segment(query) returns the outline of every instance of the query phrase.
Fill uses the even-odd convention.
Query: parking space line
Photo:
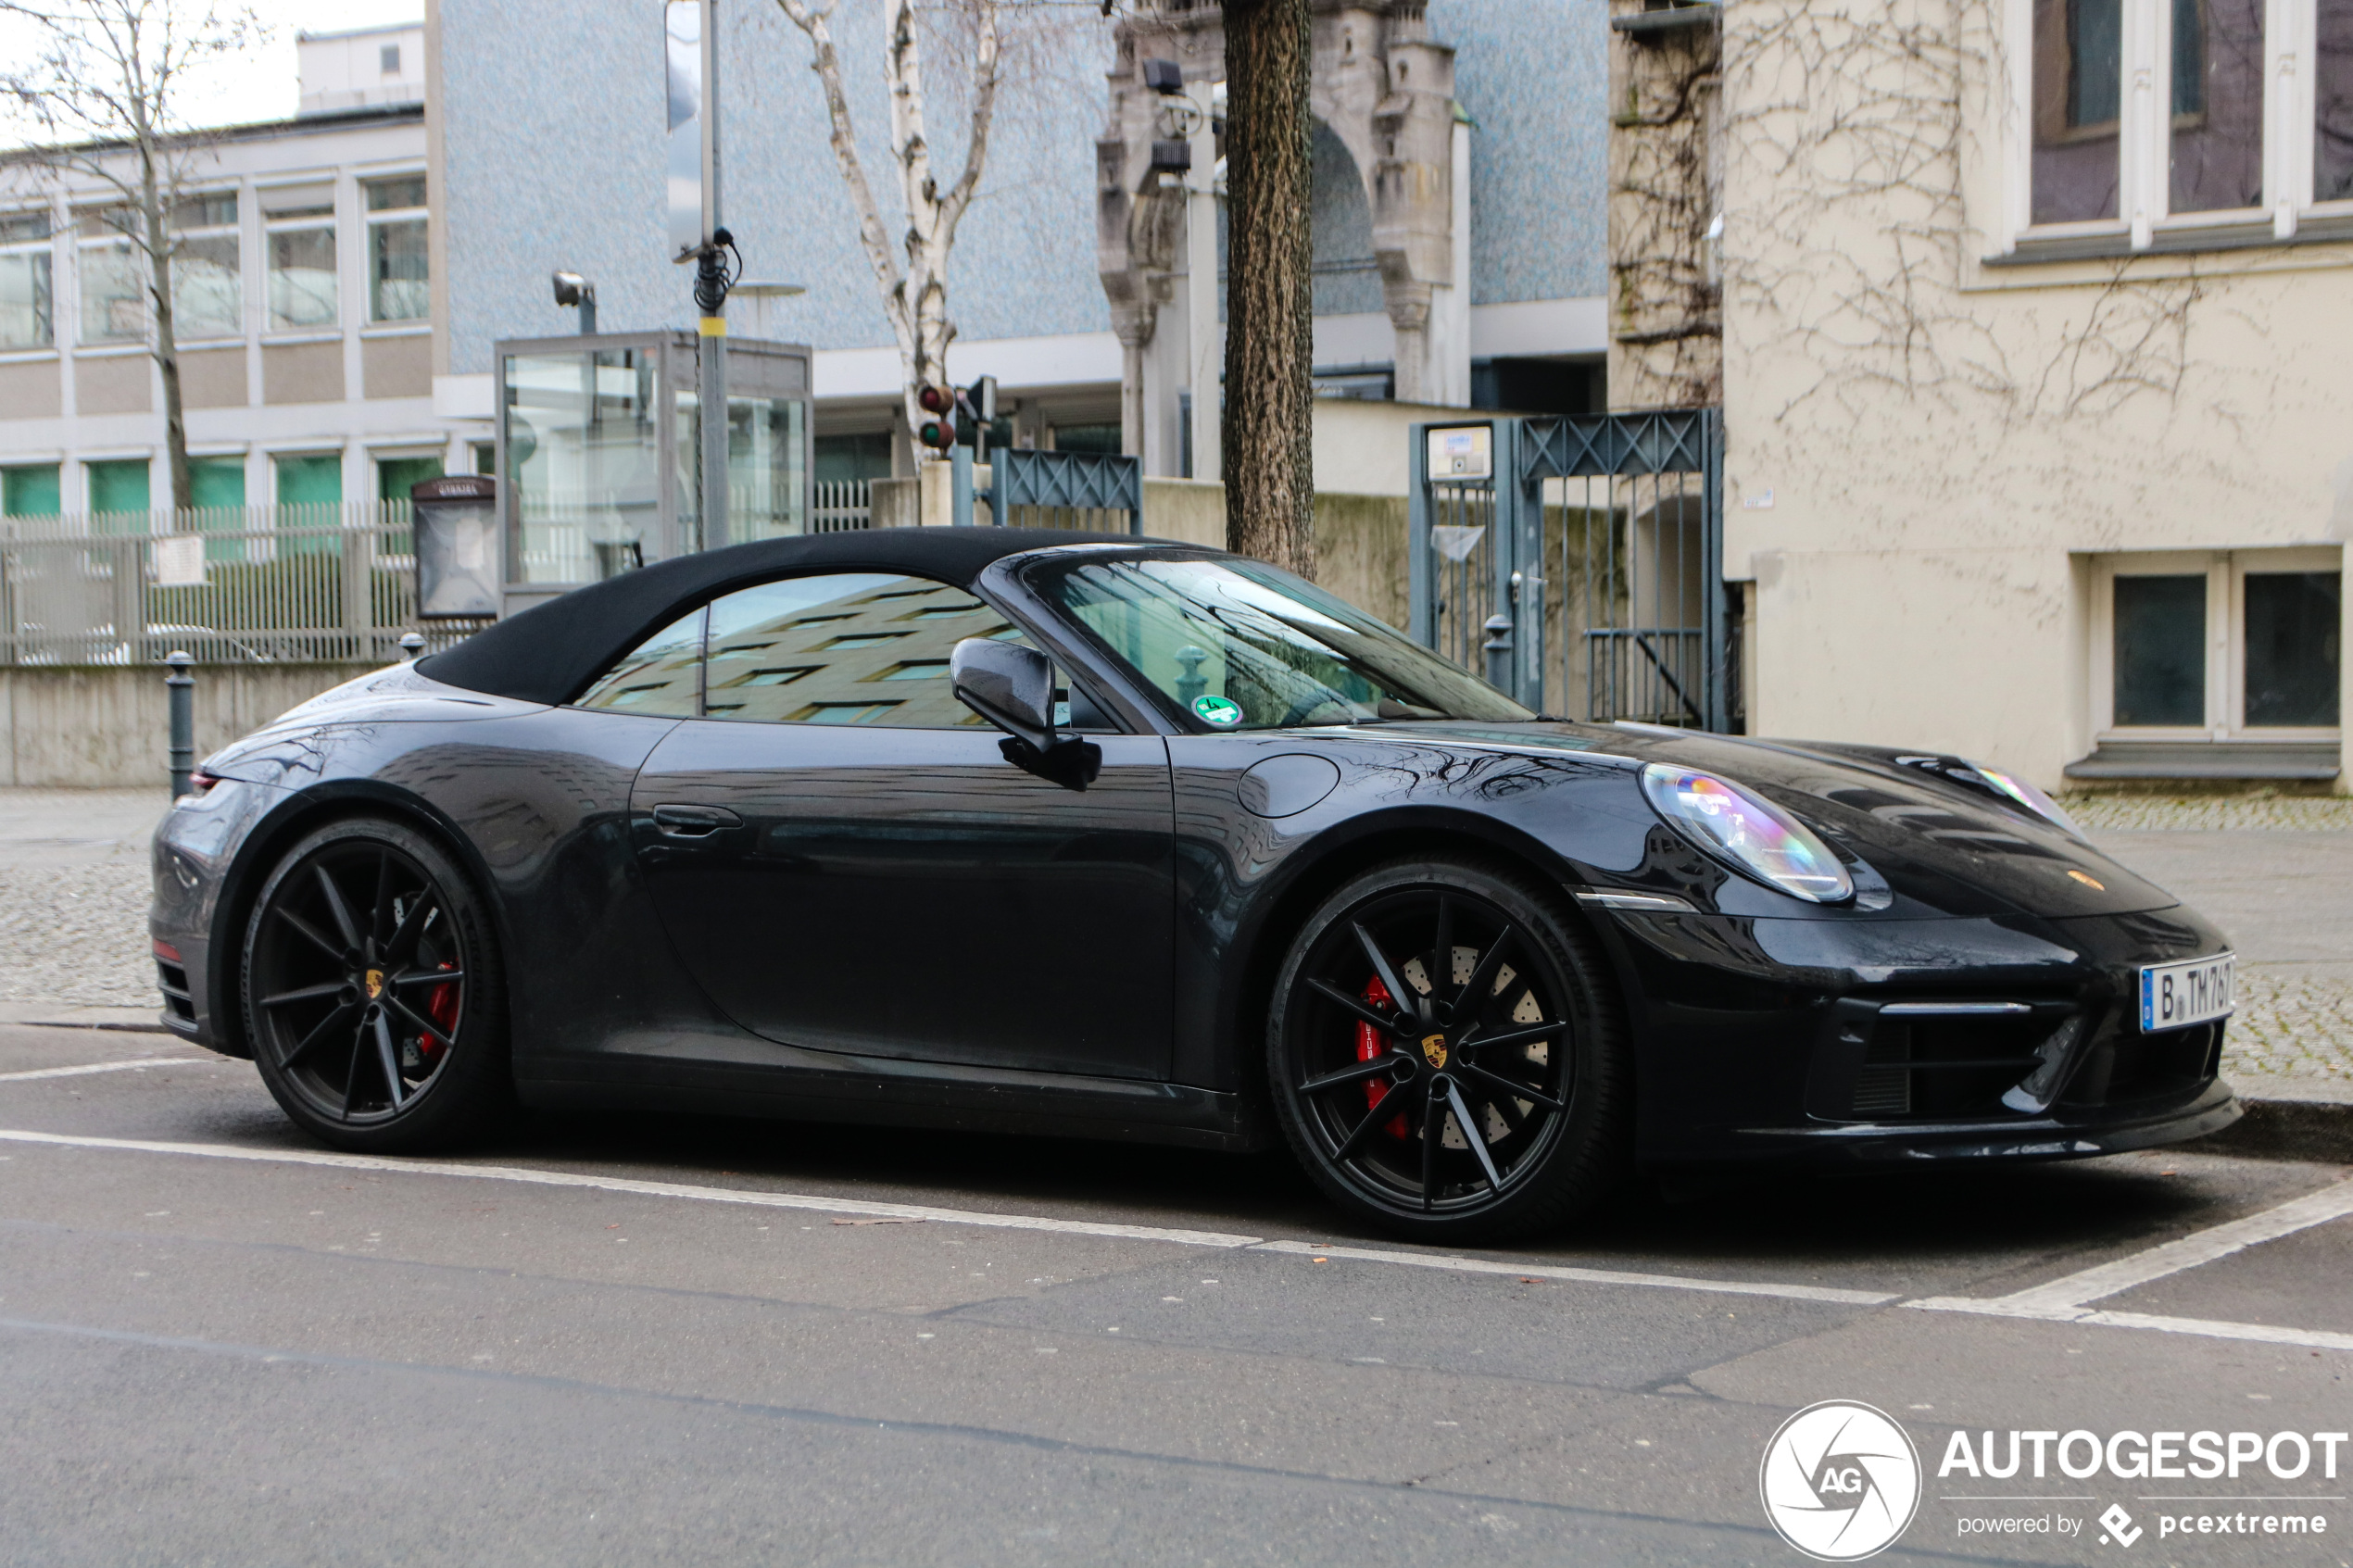
[[[1484,1275],[1499,1275],[1789,1299],[1856,1306],[1885,1305],[1899,1299],[1893,1294],[1798,1285],[1665,1275],[1352,1247],[1330,1247],[1230,1234],[959,1210],[822,1196],[709,1186],[528,1168],[386,1158],[308,1149],[258,1149],[235,1146],[129,1139],[0,1129],[0,1142],[312,1166],[599,1190],[647,1197],[1162,1242],[1196,1247],[1331,1258]]]
[[[0,1142],[208,1158],[258,1163],[294,1164],[607,1191],[637,1196],[1145,1240],[1229,1249],[1252,1245],[1259,1237],[1191,1230],[1004,1214],[849,1198],[678,1184],[538,1169],[376,1157],[323,1150],[249,1148],[234,1146],[114,1138],[0,1129]]]
[[[2196,1232],[2140,1252],[1998,1298],[1936,1297],[1903,1302],[1910,1309],[2171,1333],[2329,1349],[2353,1350],[2353,1334],[2101,1310],[2091,1303],[2216,1261],[2249,1248],[2353,1214],[2353,1178],[2259,1212]]]
[[[149,1067],[218,1064],[225,1059],[208,1056],[198,1058],[151,1058],[94,1063],[0,1073],[0,1084],[69,1077],[124,1071],[143,1071]]]
[[[1275,1240],[1259,1243],[1252,1250],[1295,1255],[1307,1255],[1472,1273],[1754,1296],[1859,1306],[1887,1305],[1899,1299],[1897,1294],[1768,1282],[1744,1282],[1604,1270],[1519,1261],[1506,1261],[1349,1247],[1323,1247],[1294,1241]]]

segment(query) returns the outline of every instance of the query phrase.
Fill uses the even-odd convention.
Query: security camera
[[[555,303],[560,307],[576,307],[579,314],[579,332],[584,335],[595,333],[597,297],[595,284],[574,271],[558,270],[551,277]]]

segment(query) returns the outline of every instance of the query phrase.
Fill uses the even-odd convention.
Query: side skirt
[[[517,1092],[525,1104],[536,1109],[659,1111],[1129,1141],[1235,1152],[1266,1149],[1277,1140],[1243,1096],[1172,1084],[971,1068],[884,1059],[825,1055],[821,1063],[785,1067],[691,1060],[691,1041],[675,1040],[653,1060],[635,1058],[537,1058],[517,1077]]]

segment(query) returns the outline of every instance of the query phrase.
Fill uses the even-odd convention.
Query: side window
[[[957,588],[911,576],[842,573],[788,579],[739,591],[714,602],[710,608],[704,712],[710,719],[939,729],[980,726],[981,721],[954,698],[948,677],[950,657],[957,642],[972,636],[1022,642],[1020,632],[987,603]]]
[[[575,706],[679,718],[693,717],[697,714],[702,646],[708,610],[698,609],[669,626],[629,653],[577,699]]]

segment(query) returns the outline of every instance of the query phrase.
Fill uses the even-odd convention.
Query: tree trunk
[[[161,150],[143,135],[139,140],[143,196],[139,217],[145,237],[144,249],[150,265],[150,283],[154,325],[153,352],[160,372],[165,412],[170,492],[161,509],[174,513],[192,505],[192,487],[171,289],[172,221],[176,215],[166,210],[168,200],[156,169]],[[176,516],[167,527],[177,527]]]
[[[1222,429],[1228,547],[1313,579],[1315,567],[1312,453],[1311,126],[1309,101],[1312,59],[1310,0],[1222,0],[1227,85],[1227,154],[1228,175],[1227,327]]]

